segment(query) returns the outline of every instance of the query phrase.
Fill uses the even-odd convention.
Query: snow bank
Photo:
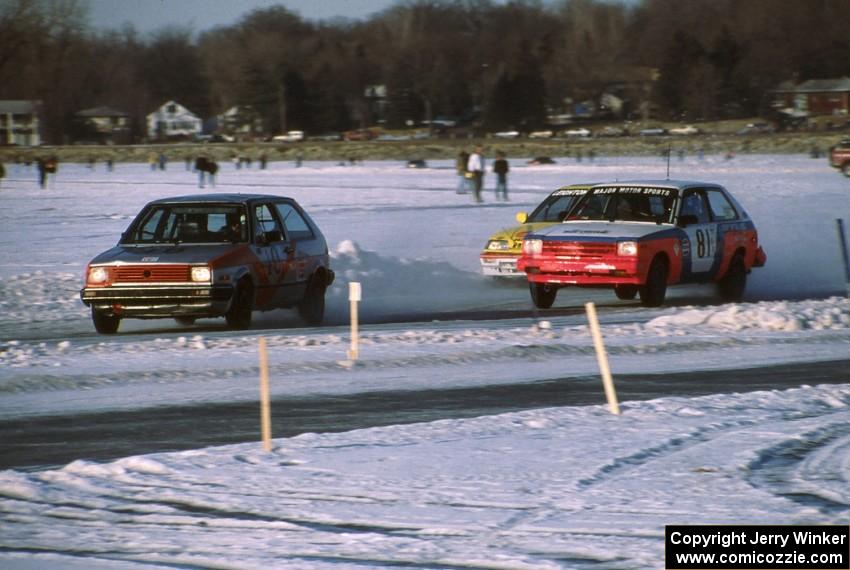
[[[720,331],[765,331],[796,332],[804,330],[845,330],[850,328],[850,299],[838,297],[822,300],[813,300],[802,302],[764,302],[753,304],[736,304],[705,308],[685,308],[677,310],[675,314],[658,317],[648,322],[646,328],[669,333],[682,330],[691,331],[713,329]]]

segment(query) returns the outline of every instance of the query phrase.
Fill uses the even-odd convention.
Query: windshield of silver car
[[[238,243],[247,241],[246,215],[244,207],[231,205],[199,204],[188,205],[159,204],[149,207],[124,236],[122,243],[137,244],[188,243]]]

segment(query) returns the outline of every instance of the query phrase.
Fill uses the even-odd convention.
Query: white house
[[[41,101],[27,100],[2,100],[0,104],[0,145],[38,146],[42,143],[41,132],[42,123],[41,118]]]
[[[186,108],[174,101],[168,101],[153,112],[147,115],[147,134],[150,139],[164,139],[178,137],[191,137],[202,133],[202,120]]]

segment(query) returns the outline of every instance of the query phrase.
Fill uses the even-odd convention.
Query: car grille
[[[601,259],[616,253],[616,244],[612,243],[598,242],[584,242],[558,241],[543,241],[543,253],[563,257],[585,260],[590,260]]]
[[[185,282],[190,281],[189,266],[185,265],[165,265],[124,265],[116,266],[113,273],[112,278],[112,283],[134,283],[157,282]]]

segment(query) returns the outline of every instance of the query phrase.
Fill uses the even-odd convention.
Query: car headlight
[[[98,266],[88,268],[87,282],[91,284],[102,284],[107,282],[109,278],[109,272],[107,267]]]
[[[509,244],[507,240],[489,240],[487,247],[488,250],[505,250],[509,249]]]
[[[542,253],[543,245],[543,241],[539,239],[526,239],[523,243],[523,252],[529,255],[538,255]]]
[[[191,267],[191,280],[195,282],[209,282],[211,279],[211,271],[209,267],[203,266]]]
[[[625,241],[617,243],[617,256],[634,256],[638,255],[638,246],[637,242],[633,241]]]

